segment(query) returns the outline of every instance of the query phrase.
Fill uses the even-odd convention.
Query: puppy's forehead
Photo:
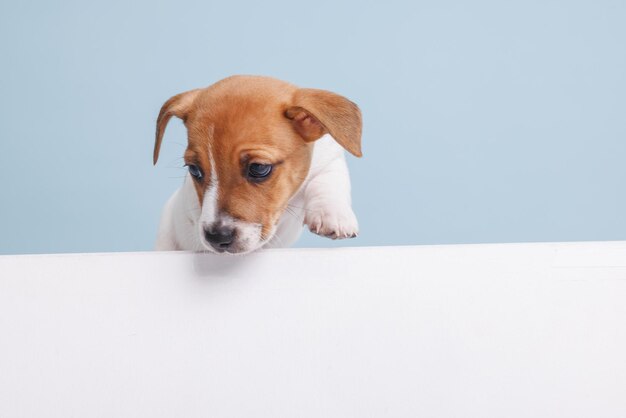
[[[275,83],[262,79],[257,83],[253,81],[246,79],[244,83],[219,83],[206,89],[197,100],[193,109],[186,123],[190,131],[190,140],[223,150],[228,149],[234,152],[256,147],[260,147],[271,152],[274,149],[288,152],[299,143],[290,124],[283,114],[289,105],[293,92],[293,86],[275,79]]]

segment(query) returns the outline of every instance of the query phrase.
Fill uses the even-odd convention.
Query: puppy
[[[343,149],[357,157],[361,156],[362,119],[359,108],[346,98],[328,91],[302,88],[272,78],[256,76],[232,76],[205,88],[193,90],[176,95],[165,102],[158,116],[153,161],[156,165],[166,124],[174,115],[183,121],[188,131],[188,145],[183,158],[189,171],[181,188],[176,191],[164,206],[156,243],[156,250],[185,250],[243,254],[262,248],[291,246],[299,237],[305,224],[314,233],[334,239],[356,237],[359,225],[351,207],[350,180]]]

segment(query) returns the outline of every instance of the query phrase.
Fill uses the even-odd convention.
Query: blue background
[[[328,89],[345,95],[361,105],[364,116],[364,159],[349,158],[353,182],[354,205],[361,224],[361,237],[340,244],[305,233],[299,246],[372,245],[626,239],[626,3],[622,1],[579,1],[296,2],[30,1],[3,2],[0,13],[0,179],[2,188],[0,211],[0,253],[115,251],[152,249],[161,206],[183,180],[182,155],[187,140],[181,122],[170,123],[158,166],[151,164],[155,119],[162,102],[180,91],[208,85],[230,74],[265,74],[304,86]]]

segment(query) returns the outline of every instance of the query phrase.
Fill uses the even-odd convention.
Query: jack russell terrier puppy
[[[156,165],[166,125],[173,115],[183,120],[188,132],[188,145],[183,157],[189,171],[181,188],[176,191],[164,206],[156,243],[156,250],[185,250],[243,254],[262,248],[291,246],[299,237],[304,223],[314,233],[334,239],[356,237],[359,225],[351,207],[350,180],[343,149],[360,158],[362,122],[359,107],[346,98],[328,91],[303,88],[275,79],[257,76],[232,76],[205,88],[193,90],[176,95],[165,102],[158,116],[153,161]]]

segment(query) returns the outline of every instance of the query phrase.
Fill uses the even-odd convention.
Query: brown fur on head
[[[300,187],[308,172],[311,163],[313,141],[328,133],[350,153],[361,157],[361,115],[358,106],[341,96],[324,90],[301,89],[291,84],[271,78],[255,76],[234,76],[220,81],[206,88],[193,90],[176,95],[164,103],[157,120],[156,138],[153,158],[156,165],[165,128],[172,115],[182,119],[188,131],[188,146],[184,155],[185,164],[197,166],[203,173],[202,178],[193,180],[200,206],[205,205],[208,190],[214,200],[208,213],[202,208],[202,228],[209,228],[211,223],[223,223],[225,219],[235,224],[258,225],[259,239],[248,244],[242,243],[234,252],[248,251],[263,244],[273,234],[275,225],[290,199]],[[272,171],[264,181],[253,181],[247,176],[249,164],[272,164]]]

